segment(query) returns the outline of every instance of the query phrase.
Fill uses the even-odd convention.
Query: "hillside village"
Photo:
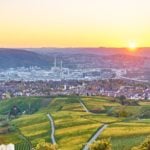
[[[109,80],[103,80],[83,81],[72,80],[52,81],[31,81],[33,82],[27,81],[29,82],[21,81],[10,81],[6,82],[2,81],[0,83],[0,99],[2,100],[13,97],[22,96],[45,96],[70,95],[91,96],[93,95],[98,96],[102,95],[105,96],[118,97],[122,95],[123,95],[128,99],[141,100],[139,99],[146,100],[150,100],[150,85],[146,83],[144,83],[122,79],[111,79]]]

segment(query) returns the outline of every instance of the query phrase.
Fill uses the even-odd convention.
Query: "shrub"
[[[101,139],[103,140],[99,140],[95,142],[92,144],[91,143],[90,150],[111,150],[112,148],[110,141],[110,139]]]
[[[126,110],[123,109],[119,111],[118,114],[119,117],[128,117],[129,114],[128,113]]]
[[[55,145],[54,145],[50,143],[48,143],[43,140],[41,140],[37,145],[35,149],[36,150],[57,150]]]
[[[8,129],[9,132],[13,132],[16,131],[16,127],[14,126],[9,126]]]

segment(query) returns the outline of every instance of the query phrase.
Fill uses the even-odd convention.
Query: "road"
[[[83,149],[84,150],[88,150],[90,145],[100,136],[104,129],[105,129],[109,126],[106,124],[104,124],[95,134],[94,136],[93,134],[93,136],[88,142]]]
[[[119,76],[119,78],[125,79],[133,81],[141,82],[146,83],[150,81],[147,80],[143,80],[131,78],[126,77],[122,76]]]
[[[88,113],[90,112],[87,108],[83,103],[84,102],[79,101],[84,110]]]
[[[56,144],[55,135],[55,128],[54,121],[51,115],[49,114],[47,114],[48,119],[49,118],[51,125],[51,136],[52,144]]]

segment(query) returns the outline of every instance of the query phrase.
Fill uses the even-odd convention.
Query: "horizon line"
[[[43,47],[0,47],[0,49],[31,49],[36,48],[34,49],[45,48],[50,48],[59,49],[63,49],[67,48],[65,49],[71,48],[69,49],[73,48],[71,49],[76,48],[83,48],[81,49],[90,48],[98,48],[96,49],[100,48],[104,48],[108,49],[112,48],[119,49],[129,49],[129,47],[115,47],[109,46],[111,47],[99,46],[100,47],[92,46],[94,47],[90,46],[89,47],[85,46],[73,46],[75,47],[71,46],[73,47],[68,46],[64,47],[63,46],[61,47],[57,46],[59,47],[53,47],[55,46],[50,47],[46,47],[42,46]],[[144,46],[146,47],[142,46],[144,47],[137,47],[136,49],[150,48],[150,46]]]

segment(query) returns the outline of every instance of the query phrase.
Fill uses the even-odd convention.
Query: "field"
[[[139,145],[150,133],[150,126],[149,128],[150,119],[146,118],[140,118],[139,114],[145,110],[147,111],[150,107],[150,102],[142,102],[137,106],[121,106],[121,103],[115,102],[110,98],[106,97],[88,97],[68,96],[66,97],[53,97],[55,98],[32,97],[26,98],[26,97],[7,100],[1,103],[0,114],[5,115],[9,112],[9,110],[13,105],[17,105],[21,110],[26,112],[25,114],[18,117],[10,120],[9,123],[10,125],[16,127],[15,131],[9,132],[5,134],[0,134],[0,144],[5,144],[11,142],[18,145],[25,144],[25,143],[29,146],[35,147],[38,142],[42,139],[45,139],[46,142],[51,142],[51,136],[50,138],[51,130],[50,121],[46,115],[49,113],[51,114],[54,120],[55,126],[55,136],[58,147],[62,150],[80,150],[103,124],[108,124],[108,126],[102,133],[98,138],[100,139],[105,138],[111,138],[111,142],[114,150],[130,150],[134,146]],[[116,116],[121,113],[125,111],[131,115],[129,116]],[[86,112],[80,102],[84,104],[90,112]],[[4,128],[0,127],[0,131]]]
[[[131,149],[133,146],[138,145],[149,135],[150,135],[150,125],[145,122],[132,122],[124,123],[120,122],[122,123],[116,123],[109,126],[102,134],[100,138],[111,138],[112,145],[114,150],[121,150],[119,149],[127,150]]]

